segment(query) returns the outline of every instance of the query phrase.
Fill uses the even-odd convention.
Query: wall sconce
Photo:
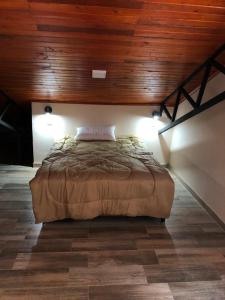
[[[160,111],[153,111],[152,114],[153,119],[158,120],[162,115]]]
[[[52,107],[50,106],[45,106],[44,110],[46,114],[47,113],[49,114],[52,113]]]

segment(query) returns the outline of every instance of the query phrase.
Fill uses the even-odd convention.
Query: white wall
[[[162,164],[166,164],[169,156],[169,146],[160,139],[157,132],[159,128],[165,125],[162,121],[156,121],[151,118],[151,113],[154,107],[142,106],[100,105],[70,104],[52,103],[50,104],[54,112],[48,117],[44,112],[44,108],[48,103],[42,103],[32,102],[32,108],[33,143],[34,153],[34,164],[40,164],[43,159],[47,154],[54,141],[66,135],[74,136],[76,132],[76,127],[87,125],[116,125],[116,132],[117,136],[128,135],[134,135],[138,136],[143,140],[145,140],[147,149],[153,152],[157,160]]]
[[[198,115],[197,115],[175,127],[171,131],[172,137],[170,157],[170,164],[174,170],[190,187],[218,216],[225,223],[225,101],[224,101]],[[209,83],[203,102],[205,102],[217,94],[225,90],[225,76],[220,74],[212,79]],[[190,110],[189,104],[185,102],[180,106],[179,115],[182,115]],[[196,93],[192,96],[196,99]]]

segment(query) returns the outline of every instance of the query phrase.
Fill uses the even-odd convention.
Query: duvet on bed
[[[174,194],[174,183],[166,169],[160,166],[154,159],[150,153],[144,151],[136,138],[122,138],[115,141],[76,141],[71,138],[64,138],[61,142],[57,143],[43,163],[30,183],[32,194],[33,207],[36,223],[58,220],[66,218],[79,219],[90,219],[99,216],[121,215],[124,216],[149,216],[163,218],[169,217],[172,205]]]

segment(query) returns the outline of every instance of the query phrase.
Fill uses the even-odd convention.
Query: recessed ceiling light
[[[98,78],[105,79],[106,77],[106,70],[92,70],[92,78]]]

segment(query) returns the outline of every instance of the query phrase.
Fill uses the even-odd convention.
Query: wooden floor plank
[[[41,253],[19,253],[16,257],[15,262],[12,268],[12,269],[17,270],[26,270],[30,269],[34,270],[41,269],[39,270],[50,269],[58,269],[74,267],[87,267],[88,265],[88,259],[87,255],[69,252],[45,252]]]
[[[114,265],[118,266],[135,265],[148,265],[157,264],[158,266],[158,261],[155,252],[152,250],[143,251],[133,250],[123,250],[121,251],[103,251],[99,252],[99,251],[89,253],[88,256],[88,264],[90,267],[94,267],[104,265],[108,265],[109,267]]]
[[[169,285],[170,287],[175,300],[187,300],[191,299],[206,300],[221,300],[225,299],[225,282],[220,280],[218,281],[202,281],[190,282],[174,283],[170,283]]]
[[[87,239],[73,239],[72,246],[72,250],[75,251],[98,251],[109,250],[113,251],[120,250],[135,250],[136,246],[133,240],[125,240],[117,239],[117,240],[116,244],[113,239],[102,239],[104,240],[89,238]]]
[[[0,275],[0,289],[19,288],[46,287],[50,287],[67,286],[68,282],[69,274],[68,269],[64,269],[50,270],[44,269],[46,270],[1,270]]]
[[[215,268],[211,265],[186,265],[179,263],[171,265],[166,264],[164,265],[159,265],[153,266],[155,265],[144,266],[145,272],[149,283],[158,283],[179,282],[183,282],[202,281],[206,281],[221,280],[220,275]]]
[[[88,287],[75,288],[71,287],[55,287],[51,288],[47,287],[48,288],[33,288],[11,289],[6,289],[2,291],[2,295],[0,299],[3,300],[60,300],[64,299],[69,300],[89,300],[88,291],[89,291]]]
[[[148,285],[120,286],[118,289],[118,286],[106,286],[90,287],[90,299],[93,300],[116,300],[114,299],[121,300],[148,300],[152,299],[157,300],[172,300],[174,299],[169,287],[168,284],[152,284]]]
[[[99,228],[90,228],[90,232],[89,236],[93,238],[108,238],[109,235],[111,238],[112,239],[119,239],[117,238],[124,239],[129,239],[127,240],[143,237],[143,238],[148,236],[147,232],[144,226],[138,226],[138,224],[136,224],[136,227],[132,227],[132,228],[124,226],[125,224],[122,226],[116,226],[108,227],[110,226],[105,227],[103,226]]]
[[[99,266],[84,268],[78,268],[74,267],[70,268],[69,272],[70,278],[70,284],[73,286],[82,286],[89,285],[87,286],[118,285],[122,285],[126,284],[129,285],[142,284],[146,284],[147,282],[143,266],[136,265],[132,265],[126,266],[125,265],[119,266],[109,266],[107,264]]]

